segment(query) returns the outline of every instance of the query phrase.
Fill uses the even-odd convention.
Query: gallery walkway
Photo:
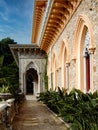
[[[31,97],[27,97],[27,99],[23,104],[20,110],[18,115],[15,116],[13,123],[13,128],[11,129],[16,130],[66,130],[65,124],[61,121],[51,112],[47,109],[47,107],[41,103],[36,101],[36,99],[34,98],[31,99]]]

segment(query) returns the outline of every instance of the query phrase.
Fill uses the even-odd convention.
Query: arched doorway
[[[26,75],[26,94],[35,94],[38,90],[38,78],[37,71],[33,68],[29,68],[31,69],[27,70]]]
[[[34,94],[34,89],[33,78],[31,74],[29,74],[26,79],[26,90],[27,94]]]

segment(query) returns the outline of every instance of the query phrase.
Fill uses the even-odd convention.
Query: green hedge
[[[65,122],[69,123],[71,129],[74,130],[98,130],[98,93],[97,91],[92,94],[93,93],[87,93],[85,94],[79,90],[75,89],[74,89],[68,94],[65,89],[61,90],[59,87],[58,90],[59,91],[49,91],[41,93],[40,94],[38,98],[38,101],[42,101],[45,104],[53,111],[57,114],[62,117],[62,118]]]

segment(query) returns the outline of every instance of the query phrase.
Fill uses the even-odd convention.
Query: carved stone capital
[[[89,51],[90,54],[94,54],[96,48],[95,47],[91,47],[90,46]]]
[[[69,67],[70,65],[70,63],[68,62],[66,62],[66,67]]]

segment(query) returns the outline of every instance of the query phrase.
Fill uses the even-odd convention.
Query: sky
[[[2,40],[4,38],[9,37],[19,44],[31,44],[32,27],[33,19],[33,12],[34,0],[0,0],[0,40]]]

